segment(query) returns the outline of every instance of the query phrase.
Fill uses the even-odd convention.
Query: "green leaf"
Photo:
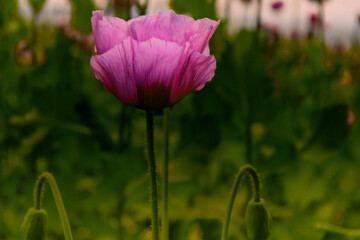
[[[0,0],[1,7],[0,10],[0,35],[4,28],[3,27],[3,26],[8,23],[9,18],[17,13],[18,4],[18,1],[13,1],[15,0],[10,1],[6,0]]]
[[[213,0],[195,0],[197,1],[191,0],[172,0],[170,3],[171,8],[175,10],[178,13],[191,15],[193,18],[198,19],[207,17],[208,18],[212,19],[216,19],[215,5],[215,1]]]

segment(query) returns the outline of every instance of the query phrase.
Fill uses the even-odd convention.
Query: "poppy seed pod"
[[[267,210],[265,201],[261,198],[259,202],[256,202],[252,199],[249,203],[247,208],[246,215],[246,223],[248,238],[250,240],[268,240],[270,236],[271,228],[271,223],[272,221],[271,216],[268,210]]]
[[[24,240],[45,240],[46,236],[47,222],[47,215],[45,210],[41,209],[30,208],[26,214],[24,221],[22,225]]]

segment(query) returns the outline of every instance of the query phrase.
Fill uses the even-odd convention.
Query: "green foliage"
[[[221,23],[210,43],[211,52],[217,59],[216,76],[201,91],[192,93],[171,109],[170,158],[170,227],[171,239],[218,239],[234,174],[245,161],[245,121],[250,114],[254,164],[261,174],[262,194],[273,217],[271,239],[317,240],[334,239],[357,239],[355,230],[360,228],[360,192],[357,185],[359,181],[360,131],[358,120],[360,113],[360,48],[354,45],[348,53],[339,53],[329,49],[316,39],[297,41],[282,39],[270,41],[266,35],[249,30],[243,30],[232,36],[227,35],[226,24]],[[90,0],[73,0],[72,25],[81,32],[75,38],[69,37],[64,29],[37,25],[37,37],[32,39],[32,26],[17,14],[17,1],[4,1],[0,13],[0,104],[0,239],[21,239],[19,228],[25,211],[32,202],[32,189],[37,175],[43,171],[50,171],[56,176],[69,217],[75,239],[146,239],[149,235],[149,217],[147,171],[144,148],[145,132],[144,113],[124,105],[104,89],[100,81],[96,80],[89,66],[93,48],[80,39],[91,31],[90,18],[94,6]],[[235,205],[228,239],[246,239],[245,213],[249,194],[248,189],[241,187]],[[173,0],[171,4],[177,12],[190,14],[196,18],[205,17],[216,18],[214,1],[193,1]],[[155,144],[160,184],[163,170],[160,164],[163,154],[162,116],[159,112],[155,119]],[[63,235],[58,220],[49,218],[48,239],[61,239]],[[52,201],[44,201],[43,206],[51,216],[58,216]],[[25,42],[25,51],[17,50]]]
[[[0,9],[0,29],[4,29],[4,26],[7,22],[10,17],[17,14],[17,6],[18,2],[17,1],[13,1],[1,0],[0,3],[2,7]],[[4,31],[1,31],[1,35],[2,33]]]
[[[95,10],[94,4],[93,4],[92,0],[70,0],[72,7],[71,22],[74,27],[78,30],[82,32],[91,32],[92,28],[91,27],[91,22],[90,20],[92,16],[92,11]]]
[[[33,9],[35,13],[39,13],[43,7],[44,3],[45,5],[46,0],[30,0],[29,2]]]
[[[213,0],[199,0],[195,1],[189,0],[171,0],[170,3],[171,8],[175,10],[177,13],[188,14],[196,19],[201,18],[208,17],[206,18],[214,19],[216,18],[215,5],[215,1]]]

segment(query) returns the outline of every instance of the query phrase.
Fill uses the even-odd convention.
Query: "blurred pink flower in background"
[[[312,13],[310,16],[310,21],[312,24],[316,24],[318,22],[318,18],[317,14]]]
[[[300,36],[306,36],[309,28],[309,14],[312,12],[317,12],[319,8],[318,1],[292,0],[282,1],[284,5],[281,10],[281,19],[278,12],[273,10],[271,5],[275,0],[261,0],[262,4],[267,7],[262,7],[262,24],[278,24],[279,32],[283,37],[291,37],[291,31],[296,28]],[[360,0],[334,0],[330,1],[324,1],[325,8],[324,13],[324,22],[328,22],[331,26],[325,33],[325,40],[330,46],[340,39],[349,45],[353,35],[358,33],[358,19],[360,4]],[[231,16],[226,16],[225,6],[228,0],[217,0],[215,5],[217,14],[221,18],[229,18],[229,33],[234,34],[243,28],[244,8],[247,8],[247,27],[252,28],[256,27],[257,1],[251,1],[248,5],[239,0],[231,0]],[[40,14],[39,19],[39,24],[62,26],[70,23],[72,8],[69,0],[47,0]],[[169,4],[170,0],[150,0],[146,12],[149,16],[160,11],[164,11],[170,8]],[[18,0],[19,14],[27,20],[31,21],[32,17],[32,8],[27,0]],[[92,0],[97,9],[102,9],[109,13],[108,5],[111,0]],[[146,0],[140,0],[143,4]]]
[[[29,42],[25,39],[20,39],[17,43],[15,47],[15,60],[18,65],[22,67],[28,67],[32,65],[34,61],[34,57],[35,57],[33,50],[30,49],[28,43]]]
[[[321,22],[321,20],[318,16],[317,14],[313,13],[311,14],[310,14],[309,18],[310,22],[312,25],[321,24],[320,20]],[[328,22],[323,22],[325,23],[322,23],[325,28],[328,28],[332,25]]]
[[[93,11],[92,24],[96,50],[98,55],[91,57],[91,67],[97,79],[101,81],[106,89],[112,93],[120,100],[130,105],[141,109],[150,110],[162,109],[178,102],[190,92],[202,89],[206,83],[212,79],[215,73],[216,63],[214,56],[210,56],[208,44],[220,21],[215,21],[205,18],[196,21],[190,17],[183,15],[177,15],[173,10],[151,16],[144,16],[133,19],[127,22],[119,18],[113,17],[104,17],[102,11]]]
[[[272,7],[274,10],[278,10],[282,8],[284,4],[283,3],[282,1],[276,1],[272,3]]]
[[[294,29],[291,31],[291,39],[294,40],[298,40],[300,36],[299,35],[298,31]]]

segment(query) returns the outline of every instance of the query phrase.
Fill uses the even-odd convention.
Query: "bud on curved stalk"
[[[45,219],[40,217],[41,214],[46,216],[45,210],[41,210],[41,201],[43,194],[44,189],[44,185],[47,181],[49,183],[53,196],[59,215],[65,238],[65,240],[73,240],[69,222],[67,216],[65,209],[60,192],[55,179],[50,173],[44,171],[39,177],[35,185],[34,196],[34,208],[30,209],[25,219],[24,226],[28,225],[27,222],[32,221],[31,223],[38,227],[35,229],[40,229],[40,224],[37,222],[43,222],[37,219]],[[41,236],[37,234],[35,238],[24,238],[29,240],[33,239],[34,240],[45,240],[45,233],[42,238],[38,237]],[[35,218],[31,216],[37,216]]]
[[[256,202],[252,199],[249,203],[247,208],[246,215],[246,225],[248,237],[248,240],[268,240],[270,236],[272,219],[267,209],[265,201],[261,198],[259,202]]]
[[[265,205],[265,201],[261,198],[260,189],[260,180],[258,175],[254,167],[249,164],[246,164],[240,168],[236,175],[234,183],[230,193],[230,198],[227,211],[224,222],[222,231],[221,240],[227,240],[229,225],[231,217],[232,210],[236,195],[237,191],[239,185],[241,180],[245,174],[249,174],[253,181],[254,198],[249,202],[246,214],[246,220],[248,235],[248,240],[265,240],[269,239],[270,235],[271,223],[271,217]]]
[[[26,240],[44,240],[46,239],[47,219],[47,215],[45,210],[44,209],[40,209],[30,208],[26,214],[22,225],[23,235],[24,235],[23,239]]]

